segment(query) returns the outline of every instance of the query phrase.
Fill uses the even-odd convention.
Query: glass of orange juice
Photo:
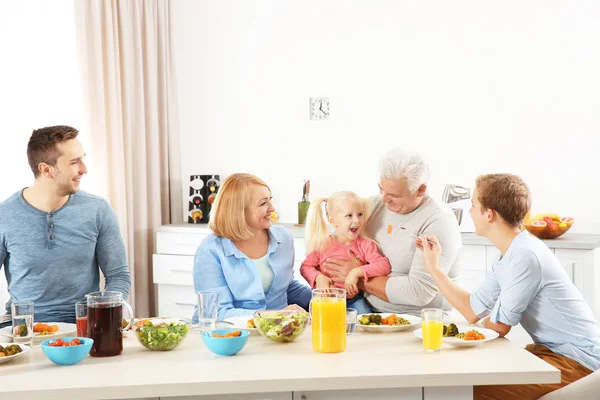
[[[331,288],[327,289],[314,289],[312,292],[312,298],[310,306],[310,310],[312,323],[312,344],[315,351],[323,353],[332,353],[343,352],[346,347],[346,294],[344,289],[336,288]]]
[[[441,309],[431,308],[427,308],[421,310],[422,328],[423,344],[426,351],[436,352],[440,351],[442,347],[443,327],[443,312]]]

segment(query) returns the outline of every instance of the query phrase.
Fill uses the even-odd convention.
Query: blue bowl
[[[81,340],[81,345],[74,346],[54,347],[48,345],[58,339],[44,340],[40,345],[43,352],[53,363],[60,365],[72,365],[76,364],[85,358],[91,350],[94,340],[89,338],[79,337],[77,338]],[[70,341],[76,337],[61,337],[65,342]]]
[[[232,356],[238,353],[246,344],[249,338],[250,333],[244,330],[240,330],[241,336],[237,337],[223,338],[219,338],[213,337],[214,332],[220,335],[235,331],[235,329],[219,329],[205,332],[204,331],[201,337],[208,349],[215,354],[222,356]]]

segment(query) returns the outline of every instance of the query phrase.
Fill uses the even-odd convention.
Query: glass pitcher
[[[88,337],[94,340],[90,353],[91,356],[98,357],[104,357],[120,355],[123,349],[123,336],[122,332],[130,327],[132,323],[133,311],[131,307],[123,298],[123,294],[115,291],[91,292],[87,296],[88,315],[87,320],[87,329]],[[130,316],[127,326],[122,327],[123,315],[123,304],[128,309]]]
[[[346,347],[346,293],[344,289],[336,288],[330,288],[328,289],[314,289],[312,292],[312,298],[310,306],[312,325],[312,344],[315,351],[323,353],[332,353],[343,352]]]

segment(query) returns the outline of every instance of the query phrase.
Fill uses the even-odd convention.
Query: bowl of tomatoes
[[[44,340],[40,345],[43,352],[52,362],[58,365],[73,365],[78,363],[88,355],[92,347],[94,340],[90,338],[78,337],[64,337],[51,340]]]

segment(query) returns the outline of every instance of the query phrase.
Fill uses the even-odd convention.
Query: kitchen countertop
[[[556,239],[550,240],[542,240],[546,245],[551,248],[586,250],[591,250],[600,247],[600,234],[594,234],[566,233],[566,234]],[[205,232],[210,232],[207,224],[192,224],[185,223],[181,224],[164,225],[157,228],[157,232],[173,232],[182,233]],[[486,238],[479,236],[474,233],[462,233],[462,237],[463,245],[479,245],[492,246],[491,242]],[[293,237],[298,238],[304,238],[304,227],[300,227],[293,224],[283,223],[279,224],[285,227],[291,232]]]
[[[390,333],[364,333],[359,330],[349,338],[346,351],[338,354],[322,354],[312,351],[310,326],[295,342],[282,344],[271,341],[260,336],[251,336],[245,348],[235,357],[221,357],[211,354],[202,342],[198,331],[191,331],[182,345],[170,352],[152,352],[142,347],[130,332],[124,342],[124,353],[120,356],[101,358],[87,357],[77,365],[66,367],[56,366],[49,361],[38,347],[0,367],[0,396],[3,400],[52,399],[109,399],[264,392],[290,392],[295,391],[417,387],[436,386],[467,386],[489,384],[555,383],[560,381],[560,371],[506,339],[495,339],[479,347],[462,349],[444,346],[440,353],[424,353],[421,341],[410,331]]]

